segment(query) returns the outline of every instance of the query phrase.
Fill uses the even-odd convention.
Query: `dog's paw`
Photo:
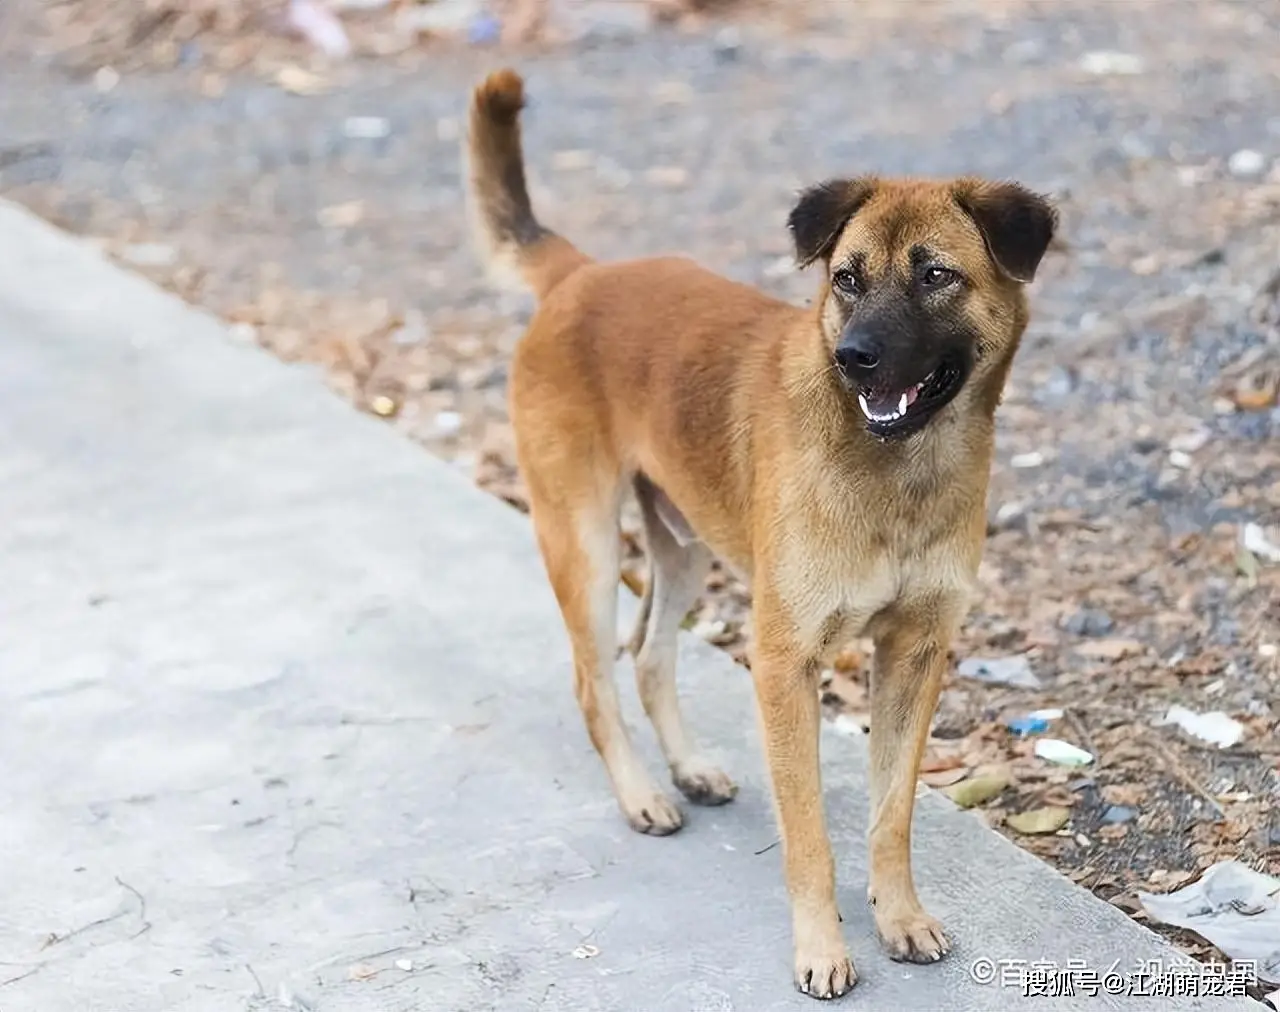
[[[890,958],[896,961],[927,964],[939,961],[951,950],[951,944],[940,922],[920,909],[896,915],[881,911],[877,908],[875,916],[878,934]]]
[[[795,967],[795,986],[802,993],[812,997],[825,1000],[839,997],[849,992],[857,982],[857,975],[847,951],[841,948],[831,953],[813,954],[797,951]]]
[[[649,835],[662,836],[673,834],[683,826],[683,817],[679,807],[659,791],[655,790],[650,793],[625,802],[622,807],[629,823],[635,831]]]
[[[702,806],[715,806],[722,805],[734,799],[738,791],[737,785],[720,769],[704,761],[695,759],[672,769],[673,783],[690,802]]]

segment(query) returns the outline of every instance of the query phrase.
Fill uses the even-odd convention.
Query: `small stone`
[[[373,412],[379,416],[385,418],[394,416],[397,412],[399,406],[393,398],[385,395],[377,395],[370,400],[370,407]]]
[[[1173,451],[1189,454],[1194,453],[1203,448],[1209,442],[1211,435],[1208,429],[1200,428],[1174,436],[1170,441],[1169,448]]]
[[[1249,178],[1258,176],[1263,172],[1266,166],[1266,160],[1264,154],[1252,149],[1241,149],[1232,154],[1228,162],[1228,168],[1231,174],[1239,178]]]
[[[1179,469],[1184,470],[1190,469],[1193,463],[1191,456],[1187,453],[1179,450],[1174,450],[1169,453],[1168,458],[1170,465]]]
[[[1114,628],[1114,621],[1105,610],[1092,608],[1083,608],[1078,610],[1066,619],[1064,623],[1064,629],[1074,635],[1095,637],[1108,635]]]
[[[94,74],[94,86],[99,93],[105,94],[111,92],[119,83],[121,78],[119,73],[113,68],[109,66],[103,66]]]
[[[1102,816],[1102,820],[1105,824],[1114,825],[1130,822],[1139,815],[1137,809],[1129,806],[1117,805],[1112,805],[1105,810]]]
[[[716,34],[713,44],[713,52],[717,62],[724,63],[735,62],[741,54],[742,46],[741,36],[738,30],[731,26],[723,29]]]

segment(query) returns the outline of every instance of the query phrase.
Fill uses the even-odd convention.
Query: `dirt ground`
[[[505,414],[505,364],[532,306],[485,285],[466,240],[456,144],[469,85],[502,61],[522,68],[533,97],[526,130],[534,197],[548,223],[600,257],[678,251],[791,300],[808,300],[817,280],[792,269],[783,221],[797,187],[838,172],[976,173],[1017,178],[1057,197],[1069,249],[1052,257],[1032,291],[1034,314],[1001,411],[982,596],[956,645],[957,661],[1022,659],[1036,684],[1019,687],[955,673],[948,682],[930,743],[925,780],[947,791],[994,784],[978,811],[995,828],[1141,920],[1134,890],[1169,891],[1223,858],[1280,874],[1280,127],[1280,7],[1265,0],[812,2],[783,11],[764,3],[655,28],[636,4],[581,3],[555,40],[512,51],[419,35],[406,42],[373,13],[349,16],[356,56],[329,63],[253,20],[140,23],[136,5],[11,0],[0,15],[0,193],[105,246],[124,263],[237,324],[234,333],[308,369],[358,407],[381,416],[518,508],[523,503]],[[717,571],[688,626],[745,662],[745,590]],[[865,720],[865,651],[854,644],[828,678],[828,710],[853,729]],[[1237,720],[1241,740],[1223,749],[1161,721],[1173,705]],[[1067,740],[1095,757],[1086,767],[1057,766],[1033,752],[1043,738]],[[1008,723],[1051,707],[1047,728],[1020,733]],[[1201,957],[1212,950],[1193,936],[1152,925]],[[639,587],[645,568],[632,539],[627,583]],[[155,391],[156,424],[163,424],[165,391]]]

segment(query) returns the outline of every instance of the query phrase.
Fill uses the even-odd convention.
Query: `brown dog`
[[[858,634],[875,640],[870,745],[869,895],[881,939],[893,959],[928,962],[942,958],[950,942],[918,901],[910,866],[910,833],[918,769],[953,636],[966,612],[983,546],[995,410],[1028,317],[1024,292],[1054,234],[1057,214],[1045,200],[1015,184],[965,179],[937,182],[865,178],[828,182],[803,192],[788,219],[800,263],[825,265],[815,309],[796,308],[678,257],[598,264],[536,221],[525,186],[518,118],[524,101],[522,79],[508,69],[491,75],[473,93],[468,146],[470,204],[489,263],[510,268],[541,300],[511,369],[510,405],[538,543],[572,643],[577,698],[624,815],[638,831],[662,835],[679,829],[683,815],[638,761],[621,716],[613,676],[621,503],[631,488],[642,506],[650,569],[634,651],[639,692],[680,792],[697,804],[724,804],[737,792],[732,781],[700,755],[681,718],[674,681],[677,633],[716,554],[752,584],[754,603],[753,682],[781,834],[792,913],[796,985],[822,999],[844,994],[857,980],[841,932],[820,784],[818,675],[823,660]]]

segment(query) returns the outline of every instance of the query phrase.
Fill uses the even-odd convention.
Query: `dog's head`
[[[1023,286],[1032,280],[1056,230],[1056,212],[1046,199],[1016,184],[967,178],[940,182],[862,178],[826,182],[802,193],[788,220],[802,267],[820,260],[826,268],[821,319],[830,359],[850,395],[856,398],[869,430],[883,440],[915,434],[968,387],[980,391],[981,403],[993,410],[1027,319]]]

